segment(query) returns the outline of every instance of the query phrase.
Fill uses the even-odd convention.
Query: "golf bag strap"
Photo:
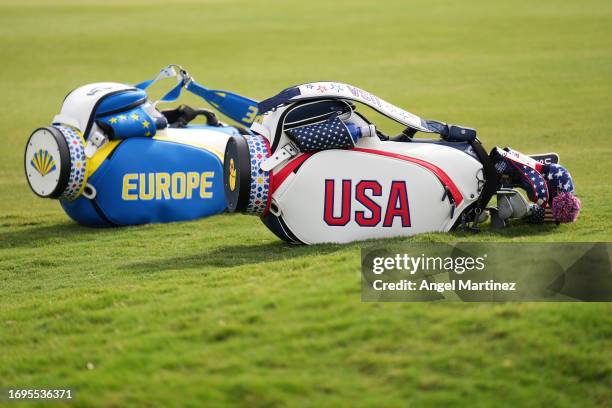
[[[452,142],[467,142],[472,143],[476,140],[477,134],[475,129],[457,125],[445,123],[433,120],[425,120],[424,123],[427,128],[432,132],[440,135],[445,140]]]
[[[414,128],[420,131],[430,133],[435,132],[429,129],[421,118],[382,99],[359,88],[347,84],[336,82],[312,82],[287,88],[276,95],[263,101],[258,104],[258,110],[260,114],[264,114],[281,106],[305,100],[328,99],[344,100],[358,102],[363,104],[375,110],[385,116],[400,123]]]
[[[163,68],[155,78],[139,83],[134,87],[144,90],[160,80],[173,77],[177,78],[177,84],[159,100],[154,103],[164,102],[175,102],[179,97],[183,88],[192,93],[200,97],[210,104],[219,111],[231,119],[246,126],[250,126],[257,116],[258,110],[256,101],[235,93],[223,90],[211,90],[201,85],[194,80],[185,69],[178,65],[173,65]]]
[[[175,77],[178,79],[177,84],[161,98],[154,103],[156,104],[160,102],[173,102],[178,99],[185,84],[185,80],[189,77],[187,71],[176,65],[169,65],[161,70],[159,74],[155,78],[141,82],[134,86],[139,89],[145,90],[155,83],[163,79]],[[176,72],[174,68],[179,68],[179,73]]]
[[[282,91],[276,95],[262,101],[258,103],[258,111],[264,113],[270,111],[284,104],[289,102],[293,97],[300,95],[300,91],[298,87],[291,87]]]
[[[223,90],[211,90],[199,84],[190,78],[185,86],[188,91],[202,98],[219,111],[231,119],[246,126],[250,126],[256,118],[258,113],[258,105],[257,101],[251,99],[235,93]]]
[[[288,88],[273,96],[260,102],[258,106],[258,112],[262,114],[288,104],[307,100],[326,99],[342,100],[362,103],[391,119],[418,131],[438,134],[445,140],[453,142],[473,142],[476,138],[477,133],[475,129],[457,125],[449,124],[433,120],[425,120],[417,116],[356,87],[347,84],[332,82],[317,82],[304,84]]]
[[[276,150],[273,155],[268,158],[261,164],[260,168],[264,171],[271,171],[280,164],[298,155],[300,150],[291,143],[288,143],[281,148]]]
[[[477,209],[477,212],[482,212],[498,189],[499,185],[499,178],[492,159],[486,152],[481,143],[477,139],[470,143],[475,153],[483,166],[483,171],[485,180],[483,188],[479,198],[476,202],[475,208]]]

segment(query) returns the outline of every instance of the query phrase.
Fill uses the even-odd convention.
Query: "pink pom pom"
[[[575,222],[579,214],[581,206],[580,200],[574,195],[568,192],[561,192],[553,198],[551,207],[553,216],[556,221],[563,223]]]

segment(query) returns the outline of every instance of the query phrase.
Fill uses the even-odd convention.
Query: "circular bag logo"
[[[53,157],[46,149],[40,149],[34,153],[30,162],[33,167],[41,176],[45,176],[51,172],[56,169],[56,165],[55,161]]]

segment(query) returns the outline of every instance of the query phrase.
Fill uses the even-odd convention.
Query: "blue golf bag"
[[[177,85],[159,101],[168,102],[176,100],[184,88],[204,98],[219,111],[243,125],[250,125],[256,114],[256,102],[230,92],[210,90],[198,84],[179,66],[168,66],[154,79],[135,86],[116,83],[94,83],[77,88],[66,96],[60,112],[49,126],[36,129],[27,142],[25,156],[25,173],[30,187],[37,196],[58,199],[67,215],[81,225],[102,227],[191,220],[223,212],[226,207],[223,184],[223,157],[228,138],[250,132],[241,126],[229,126],[220,122],[213,110],[195,109],[182,105],[175,109],[161,111],[149,100],[145,89],[159,79],[177,77]],[[206,118],[206,124],[195,125],[190,122],[199,116]]]

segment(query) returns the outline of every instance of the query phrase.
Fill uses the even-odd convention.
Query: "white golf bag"
[[[488,157],[477,140],[473,129],[423,120],[362,90],[345,84],[321,82],[291,88],[259,104],[260,115],[252,127],[255,135],[232,137],[226,149],[224,166],[226,201],[230,210],[260,215],[267,226],[282,239],[298,243],[343,242],[397,236],[405,236],[434,231],[448,231],[460,220],[467,222],[467,213],[478,205],[482,209],[487,202],[479,201],[487,187],[487,171],[482,161]],[[364,103],[408,128],[398,139],[409,142],[394,141],[381,134],[366,117],[357,112],[353,102]],[[443,139],[434,140],[411,139],[416,131],[443,133]],[[495,186],[488,189],[486,201],[497,188],[497,179],[491,163],[489,172]]]
[[[509,218],[535,217],[534,224],[544,221],[544,210],[558,191],[574,194],[570,174],[556,163],[559,157],[552,153],[535,159],[509,149],[494,148],[489,156],[477,138],[474,129],[423,119],[356,87],[336,82],[316,82],[288,88],[279,94],[259,103],[259,115],[251,127],[252,134],[232,137],[228,142],[224,157],[224,187],[228,210],[259,215],[267,227],[282,239],[290,242],[311,244],[327,242],[339,243],[376,238],[407,236],[427,232],[445,232],[458,225],[465,229],[475,230],[488,212],[497,217],[495,226],[506,226]],[[383,134],[362,114],[357,111],[354,102],[366,105],[407,127],[400,136],[391,138]],[[565,222],[575,220],[580,202],[559,200]],[[492,208],[485,212],[487,204],[496,192],[504,208]],[[417,139],[413,136],[419,131],[439,135],[434,139]],[[534,204],[528,204],[514,186],[523,187]],[[532,182],[537,174],[544,186]]]

